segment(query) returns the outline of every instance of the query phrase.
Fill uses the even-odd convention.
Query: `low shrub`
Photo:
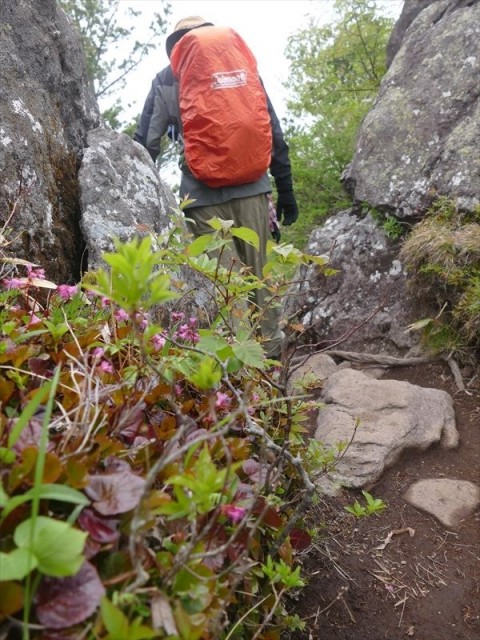
[[[0,293],[0,508],[0,546],[1,580],[0,630],[17,627],[24,640],[74,639],[139,640],[146,638],[194,639],[280,638],[281,629],[302,626],[297,616],[288,616],[283,604],[284,593],[303,587],[295,552],[310,545],[310,538],[302,517],[315,494],[314,476],[330,468],[335,458],[329,451],[313,456],[305,441],[304,423],[311,405],[304,396],[287,397],[284,371],[277,363],[266,359],[256,330],[260,314],[248,306],[248,293],[256,287],[271,286],[273,304],[288,286],[282,274],[290,272],[292,265],[315,261],[321,269],[324,260],[304,254],[288,245],[270,245],[269,280],[257,281],[246,272],[222,268],[207,252],[220,251],[236,236],[253,243],[258,242],[248,229],[232,230],[216,220],[213,235],[182,244],[175,226],[166,240],[148,236],[116,245],[116,252],[103,255],[110,268],[87,274],[80,285],[58,285],[47,280],[42,268],[24,261],[4,258],[3,289]],[[179,295],[171,287],[169,270],[180,263],[203,275],[213,287],[219,314],[209,328],[202,328],[197,317],[187,317],[177,308]],[[154,322],[159,305],[170,305],[164,324]]]
[[[432,206],[423,220],[415,226],[405,241],[400,254],[408,267],[411,290],[434,305],[439,310],[436,317],[422,320],[417,326],[424,330],[426,344],[435,352],[446,350],[466,353],[479,347],[480,334],[480,208],[473,212],[463,212],[456,201],[442,196]]]

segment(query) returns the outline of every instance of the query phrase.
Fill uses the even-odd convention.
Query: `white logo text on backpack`
[[[246,70],[235,70],[233,71],[212,73],[212,82],[211,89],[223,89],[239,87],[247,85],[247,79],[248,75]]]

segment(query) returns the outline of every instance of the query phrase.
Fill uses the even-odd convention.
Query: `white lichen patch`
[[[370,275],[369,280],[374,283],[376,283],[381,279],[382,275],[379,271],[376,271],[376,272]]]
[[[53,219],[53,208],[51,203],[48,203],[46,207],[45,208],[45,225],[48,230],[52,227]]]
[[[453,176],[451,182],[452,186],[456,187],[460,185],[465,180],[465,176],[461,174],[455,174],[457,175]]]
[[[398,260],[392,260],[392,265],[388,273],[389,273],[390,276],[396,276],[402,273],[402,266],[400,261]]]
[[[2,143],[5,147],[10,145],[12,143],[12,139],[8,136],[3,128],[1,128],[0,131],[0,143]]]
[[[302,321],[303,326],[308,326],[310,323],[312,316],[312,312],[310,311],[306,313]]]
[[[43,129],[42,125],[38,122],[28,110],[20,99],[12,100],[12,107],[15,113],[24,117],[27,117],[30,121],[32,125],[32,130],[36,133],[43,133]]]
[[[448,98],[452,96],[452,92],[450,91],[444,91],[446,92],[442,92],[442,97],[444,98]]]
[[[474,67],[476,66],[477,58],[474,56],[468,56],[464,61],[463,66],[469,66]]]

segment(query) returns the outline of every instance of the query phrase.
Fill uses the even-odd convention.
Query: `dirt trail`
[[[457,530],[448,530],[429,515],[407,504],[402,496],[409,486],[417,480],[427,478],[451,478],[471,481],[480,484],[480,380],[465,377],[466,391],[458,391],[449,368],[440,364],[400,368],[393,368],[386,372],[382,379],[406,380],[419,386],[443,389],[452,394],[461,444],[457,450],[445,450],[435,445],[425,452],[408,452],[368,491],[387,502],[389,508],[380,515],[356,520],[342,508],[359,496],[358,492],[349,491],[339,500],[323,499],[312,516],[312,522],[318,526],[326,525],[325,532],[303,556],[304,572],[310,582],[297,601],[291,601],[291,608],[307,621],[305,632],[292,634],[292,640],[398,640],[408,638],[419,640],[477,640],[480,636],[480,511],[463,522]],[[384,549],[375,548],[384,545],[387,536],[394,531]]]

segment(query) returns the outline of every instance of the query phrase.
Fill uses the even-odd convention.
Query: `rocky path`
[[[323,360],[322,364],[310,361],[308,369],[296,373],[296,377],[307,375],[311,386],[315,377],[326,377],[321,393],[326,404],[312,427],[312,435],[334,441],[353,421],[355,416],[360,417],[354,440],[334,475],[323,485],[331,492],[338,480],[353,487],[323,498],[312,514],[312,526],[320,527],[320,536],[302,558],[309,583],[297,602],[291,601],[292,609],[307,621],[304,632],[293,634],[293,640],[398,640],[409,637],[425,640],[474,640],[480,636],[480,432],[480,381],[464,371],[465,391],[459,391],[448,368],[441,364],[389,369],[378,380],[352,368],[341,369]],[[388,508],[378,516],[355,519],[343,507],[362,499],[361,487],[387,502]]]

